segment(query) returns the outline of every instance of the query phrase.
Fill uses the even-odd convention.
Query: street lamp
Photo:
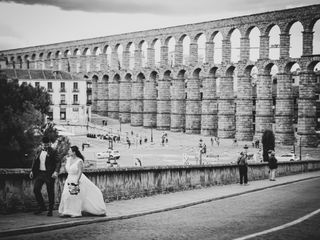
[[[121,117],[119,117],[119,119],[120,129],[119,129],[121,133]]]
[[[202,165],[202,158],[203,144],[202,139],[200,139],[199,142],[199,164]]]
[[[153,128],[151,126],[151,142],[153,142]]]
[[[300,136],[300,144],[299,146],[300,150],[300,154],[299,159],[301,162],[302,158],[302,146],[301,142],[302,140],[302,136]]]

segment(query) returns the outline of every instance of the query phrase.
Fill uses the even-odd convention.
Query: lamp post
[[[302,136],[300,136],[300,144],[299,146],[300,150],[300,154],[299,159],[301,162],[302,158],[302,146],[301,142],[302,140]]]
[[[199,142],[199,164],[202,165],[202,158],[203,144],[202,139],[200,139]]]
[[[151,126],[151,139],[150,137],[152,143],[153,141],[153,128]]]
[[[119,129],[121,133],[121,117],[119,117],[119,122],[120,126]]]

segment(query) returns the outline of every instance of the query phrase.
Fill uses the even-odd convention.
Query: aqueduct
[[[0,51],[5,58],[7,68],[58,69],[80,75],[93,80],[93,111],[119,120],[123,123],[129,123],[133,126],[154,127],[158,129],[217,136],[221,138],[236,138],[240,140],[251,140],[255,137],[260,137],[265,129],[271,129],[274,123],[276,139],[279,143],[291,145],[295,139],[294,135],[292,75],[292,67],[298,64],[300,81],[299,88],[297,130],[303,145],[312,147],[317,143],[315,128],[316,124],[315,91],[316,82],[315,67],[320,61],[320,55],[314,54],[314,26],[320,18],[320,4],[303,7],[186,25],[67,42]],[[290,30],[296,22],[302,25],[301,37],[302,51],[299,57],[289,56],[292,49],[290,41]],[[274,113],[272,95],[272,70],[275,65],[278,70],[276,75],[277,81],[275,116]],[[238,59],[232,60],[232,38],[235,32],[239,37]],[[279,45],[271,42],[270,33],[274,27],[278,28]],[[259,32],[256,48],[252,47],[254,43],[251,39],[253,31]],[[201,37],[205,40],[203,59],[198,42]],[[278,51],[278,58],[274,59],[270,56],[272,51]],[[257,59],[252,59],[252,49],[257,51],[258,55]],[[187,49],[183,44],[187,38],[190,42]],[[189,51],[189,58],[185,59],[186,51]],[[257,92],[253,101],[253,90]]]

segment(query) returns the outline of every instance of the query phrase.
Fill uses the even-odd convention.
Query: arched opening
[[[129,60],[129,69],[133,69],[134,67],[135,58],[134,57],[135,50],[135,46],[131,41],[129,44],[128,42],[128,46],[129,56],[128,54]]]
[[[182,37],[183,53],[183,59],[182,64],[185,65],[189,65],[190,61],[190,40],[189,36],[185,35]]]
[[[106,66],[109,68],[111,65],[111,53],[112,51],[110,46],[108,45],[106,45],[103,49],[103,54],[107,55],[103,57],[107,58],[106,59]]]
[[[146,67],[147,65],[147,46],[148,48],[146,41],[143,40],[143,41],[139,43],[139,48],[141,51],[141,61],[142,67]]]
[[[319,55],[320,53],[320,19],[318,19],[315,23],[313,27],[313,33],[314,31],[313,38],[313,54],[315,55]]]
[[[206,44],[206,38],[204,34],[200,34],[197,40],[198,50],[198,63],[201,64],[205,62],[205,58]]]
[[[158,39],[153,43],[154,53],[155,61],[155,65],[156,67],[160,67],[160,63],[161,47],[161,43],[159,39]]]
[[[290,30],[289,35],[290,33],[290,45],[289,56],[292,58],[299,58],[302,56],[303,46],[303,37],[302,33],[304,29],[303,28],[302,24],[300,22],[296,22],[291,26]]]
[[[119,71],[122,68],[123,64],[123,46],[121,44],[117,44],[116,47],[117,61],[117,65],[116,67]]]
[[[231,34],[230,38],[231,46],[231,62],[236,63],[240,60],[240,42],[241,34],[239,30],[238,29],[234,29]]]
[[[214,37],[213,39],[214,45],[214,63],[216,64],[220,64],[222,61],[222,46],[223,34],[222,36],[221,32],[217,32]]]
[[[269,58],[273,60],[278,60],[280,57],[280,28],[276,25],[274,25],[271,29],[269,33]]]
[[[165,43],[167,44],[168,48],[168,63],[172,68],[175,64],[175,47],[176,43],[175,38],[171,37],[167,38]]]
[[[260,35],[261,35],[260,31],[257,27],[253,27],[255,28],[251,29],[249,36],[250,51],[249,54],[249,60],[253,61],[257,61],[258,57],[259,59],[260,43]]]

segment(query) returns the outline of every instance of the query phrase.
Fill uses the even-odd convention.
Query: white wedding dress
[[[65,216],[77,217],[82,216],[82,212],[84,212],[95,215],[106,215],[106,206],[104,202],[102,193],[98,187],[93,183],[82,173],[79,183],[80,192],[76,195],[70,194],[69,190],[68,183],[76,183],[80,169],[79,168],[79,161],[83,161],[79,158],[74,163],[70,164],[70,158],[67,158],[65,167],[68,174],[67,178],[65,182],[58,211],[62,216],[67,215]]]

